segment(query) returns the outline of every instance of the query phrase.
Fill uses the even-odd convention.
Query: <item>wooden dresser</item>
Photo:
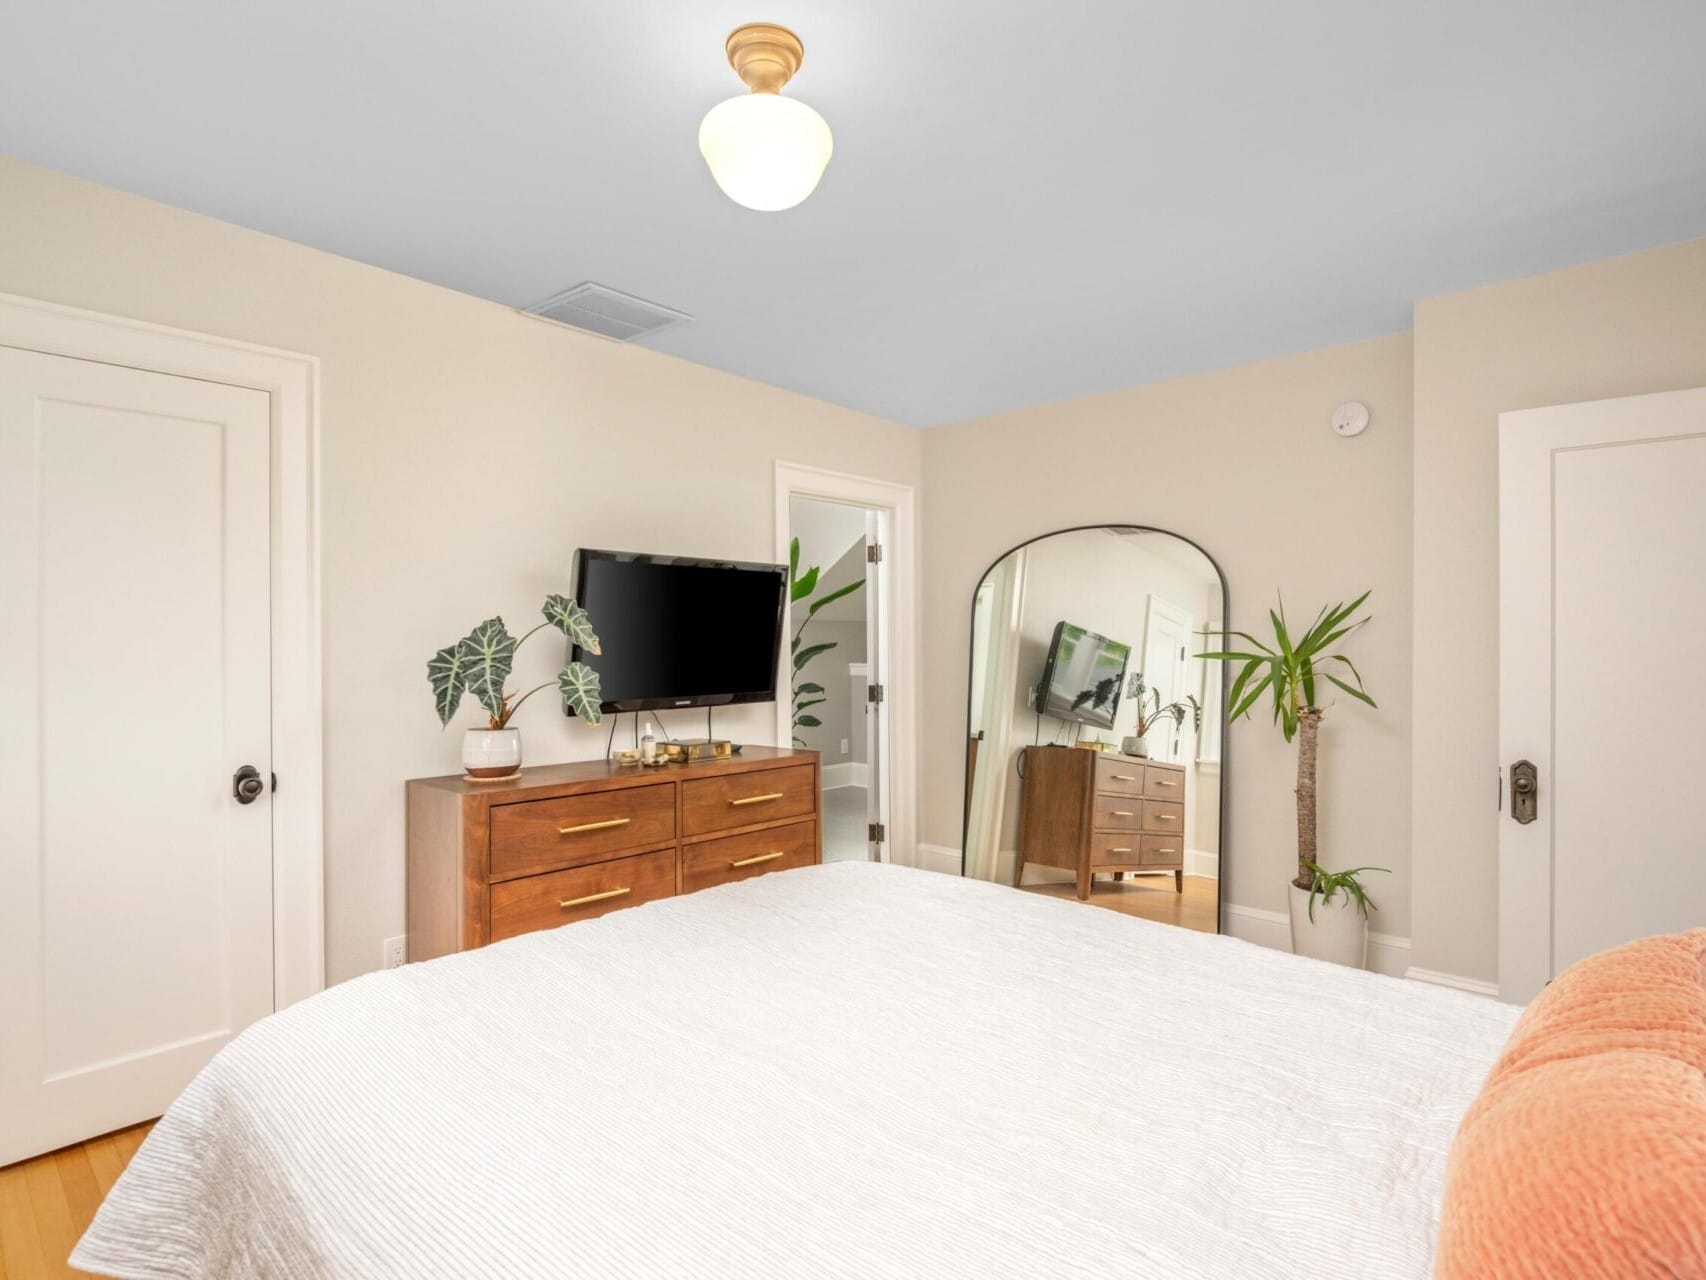
[[[748,746],[728,760],[647,768],[600,761],[530,768],[500,782],[476,783],[459,776],[412,780],[406,784],[408,960],[423,960],[681,893],[821,860],[820,763],[816,752]]]
[[[1176,891],[1182,892],[1186,782],[1184,766],[1070,747],[1042,746],[1025,749],[1014,884],[1019,886],[1027,862],[1075,872],[1079,899],[1089,898],[1094,873],[1173,871]]]

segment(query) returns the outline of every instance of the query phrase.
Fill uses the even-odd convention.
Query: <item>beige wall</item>
[[[1374,927],[1397,936],[1409,933],[1411,343],[1405,334],[1008,414],[924,432],[923,610],[924,678],[920,774],[921,840],[957,848],[960,836],[970,601],[983,570],[1015,543],[1055,528],[1102,522],[1152,524],[1191,537],[1219,561],[1229,580],[1234,626],[1255,627],[1280,587],[1296,612],[1373,587],[1374,622],[1356,641],[1355,654],[1380,708],[1376,714],[1342,700],[1329,714],[1323,745],[1323,854],[1333,862],[1389,865],[1395,874],[1371,882],[1382,912]],[[1264,719],[1233,728],[1226,901],[1281,912],[1295,853],[1292,752]],[[1358,440],[1340,440],[1328,427],[1330,411],[1347,398],[1365,401],[1374,423]]]
[[[1497,416],[1504,411],[1706,385],[1706,239],[1421,302],[1415,309],[1415,444],[1414,471],[1415,704],[1412,844],[1416,851],[1412,962],[1421,967],[1491,981],[1497,977],[1497,767],[1498,535]]]
[[[565,588],[573,548],[588,545],[766,560],[773,558],[773,460],[783,458],[913,485],[919,477],[919,435],[906,428],[648,351],[556,328],[487,302],[0,158],[0,290],[311,354],[321,357],[327,944],[329,977],[335,981],[378,966],[383,938],[403,932],[403,779],[454,770],[466,712],[441,733],[427,693],[424,665],[432,652],[495,611],[520,626],[548,592]],[[604,732],[567,724],[550,701],[533,700],[517,719],[532,763],[598,755]],[[755,743],[774,740],[774,710],[753,706],[719,715],[719,730]],[[544,675],[561,654],[538,638],[521,655],[524,670]]]

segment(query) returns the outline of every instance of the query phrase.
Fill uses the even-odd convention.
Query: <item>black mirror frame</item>
[[[1223,628],[1230,624],[1230,593],[1226,574],[1217,560],[1193,539],[1167,529],[1123,522],[1103,522],[1052,530],[1021,541],[991,561],[974,585],[969,613],[968,640],[968,667],[965,722],[969,739],[972,710],[971,667],[970,659],[975,639],[977,592],[989,575],[1004,560],[1019,550],[1050,538],[1072,533],[1108,530],[1125,530],[1169,536],[1197,550],[1215,571],[1221,586],[1221,619]],[[1216,881],[1216,933],[1223,933],[1225,902],[1223,888],[1227,872],[1230,837],[1227,781],[1230,761],[1230,722],[1226,700],[1230,678],[1225,663],[1221,663],[1221,732],[1218,805],[1219,821],[1218,877]],[[962,823],[960,875],[965,875],[969,826],[968,808]],[[962,793],[968,796],[972,780],[962,763]]]

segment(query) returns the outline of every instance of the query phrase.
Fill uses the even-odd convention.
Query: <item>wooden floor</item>
[[[1175,892],[1173,875],[1143,876],[1128,875],[1124,881],[1113,881],[1110,876],[1098,876],[1087,904],[1207,933],[1218,933],[1218,880],[1190,875],[1183,878],[1183,893]],[[1023,890],[1076,901],[1074,884],[1067,883],[1026,885]]]
[[[0,1169],[0,1280],[36,1280],[41,1277],[84,1276],[65,1263],[70,1251],[91,1220],[99,1204],[153,1125],[149,1122]]]

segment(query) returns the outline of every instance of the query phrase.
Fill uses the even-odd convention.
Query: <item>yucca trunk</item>
[[[1317,863],[1317,756],[1318,732],[1322,711],[1312,707],[1299,712],[1297,731],[1298,753],[1298,767],[1296,791],[1299,866],[1295,884],[1306,890],[1314,888],[1315,875],[1311,865]]]

